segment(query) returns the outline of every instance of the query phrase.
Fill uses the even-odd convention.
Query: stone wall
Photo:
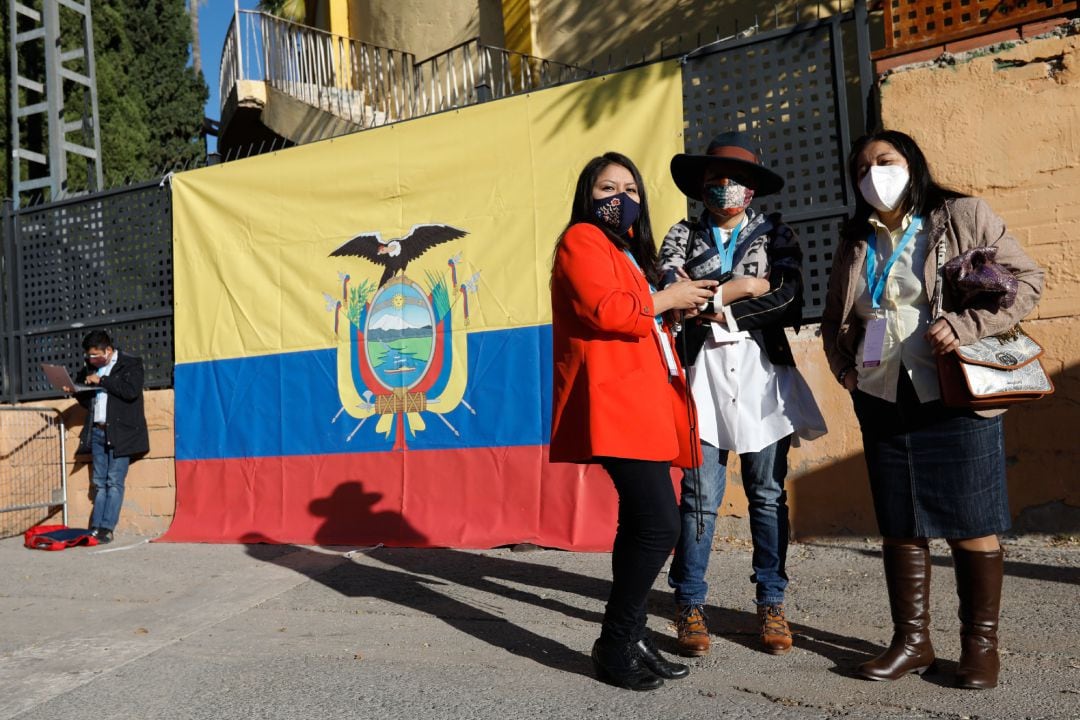
[[[147,390],[144,397],[150,440],[150,453],[131,464],[126,482],[125,499],[117,529],[119,533],[154,536],[162,534],[171,522],[175,506],[174,431],[173,390]],[[90,483],[91,460],[89,456],[75,455],[86,416],[85,410],[73,399],[35,402],[31,405],[57,408],[61,412],[66,430],[66,456],[68,479],[69,526],[87,527],[92,507]],[[40,511],[18,512],[17,520],[23,529],[46,519]],[[60,523],[60,513],[55,513],[47,522]],[[5,534],[13,534],[9,523],[4,523]]]

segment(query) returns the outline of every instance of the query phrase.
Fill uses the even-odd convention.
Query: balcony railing
[[[358,125],[369,126],[402,120],[413,116],[413,68],[416,58],[410,53],[373,45],[280,19],[262,12],[242,11],[233,20],[223,48],[220,84],[222,106],[226,103],[238,80],[262,81],[285,94]]]
[[[483,45],[478,38],[474,38],[417,63],[415,67],[417,112],[424,114],[460,107],[491,99],[497,99],[587,77],[591,72],[585,68],[559,63],[493,46]]]
[[[418,63],[412,53],[377,46],[298,24],[256,11],[242,11],[234,18],[223,46],[220,81],[220,96],[223,109],[240,80],[259,80],[292,97],[365,128],[534,90],[588,76],[589,70],[485,45],[475,38]]]
[[[887,0],[884,4],[885,24],[885,48],[873,54],[877,59],[956,41],[963,39],[1066,15],[1077,10],[1078,0]]]

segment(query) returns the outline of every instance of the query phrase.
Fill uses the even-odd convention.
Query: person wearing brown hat
[[[753,552],[752,565],[761,640],[766,651],[778,655],[790,651],[792,639],[784,612],[788,515],[784,483],[787,473],[787,453],[793,438],[813,439],[826,432],[825,424],[808,386],[797,370],[784,327],[800,325],[802,308],[802,253],[795,234],[778,213],[758,214],[750,206],[752,198],[779,192],[784,179],[762,164],[753,137],[741,131],[719,134],[702,155],[678,154],[671,161],[672,178],[685,195],[706,205],[701,216],[674,224],[661,244],[660,261],[665,283],[687,275],[694,279],[715,279],[722,283],[712,306],[684,325],[678,344],[697,409],[703,461],[700,468],[683,471],[681,505],[682,531],[667,580],[675,590],[679,652],[690,657],[707,654],[711,642],[703,609],[709,587],[705,580],[717,514],[724,494],[729,451],[740,454],[743,485],[748,499]]]

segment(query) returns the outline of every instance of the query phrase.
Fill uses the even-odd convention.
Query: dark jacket
[[[108,402],[106,408],[106,438],[116,456],[131,456],[149,452],[148,428],[145,418],[143,392],[144,372],[141,358],[117,350],[118,356],[115,364],[109,375],[101,377],[100,387],[108,393]],[[88,453],[90,446],[90,432],[93,425],[93,415],[88,413],[80,438],[79,453]],[[92,413],[92,401],[97,391],[83,391],[75,395],[79,403]],[[76,382],[83,383],[88,375],[96,372],[97,368],[87,366],[78,375]]]
[[[783,222],[778,212],[767,215],[751,215],[736,252],[735,263],[736,275],[750,275],[752,268],[740,268],[742,248],[748,247],[760,238],[767,238],[766,255],[768,259],[770,291],[761,296],[737,301],[728,306],[739,328],[748,332],[774,365],[794,366],[795,362],[785,331],[786,326],[798,327],[801,323],[803,303],[802,252],[794,231]],[[668,271],[675,265],[684,265],[701,252],[715,248],[704,216],[695,221],[683,220],[673,226],[664,239],[661,250],[661,266]],[[685,324],[682,335],[676,343],[684,367],[692,366],[710,331],[708,320],[691,320]]]

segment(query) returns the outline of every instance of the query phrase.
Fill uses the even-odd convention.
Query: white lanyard
[[[672,350],[662,329],[662,317],[658,315],[654,317],[654,328],[668,371],[671,376],[678,376],[678,366]],[[628,249],[623,249],[625,254],[644,277],[640,265]],[[656,291],[655,289],[646,277],[646,281],[651,293]]]

